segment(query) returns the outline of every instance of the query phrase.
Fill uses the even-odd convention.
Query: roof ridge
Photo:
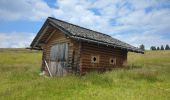
[[[95,32],[99,34],[105,35],[111,37],[111,36],[104,33],[99,32],[94,30],[83,27],[75,24],[69,23],[71,22],[62,21],[64,20],[57,19],[53,17],[48,17],[48,19],[58,20],[59,21],[70,24],[71,25],[85,29],[91,31]]]
[[[99,43],[109,45],[111,44],[113,47],[114,45],[118,48],[122,49],[126,49],[128,51],[132,51],[140,53],[144,53],[144,51],[142,51],[139,49],[125,42],[115,38],[110,35],[107,35],[107,34],[92,30],[84,27],[67,22],[59,19],[57,19],[53,17],[48,17],[47,19],[38,33],[31,44],[31,47],[34,48],[40,48],[38,43],[43,42],[39,40],[43,37],[40,36],[42,36],[47,32],[42,32],[47,26],[53,24],[51,25],[55,27],[56,28],[62,29],[60,30],[64,32],[64,34],[71,33],[69,34],[78,38],[78,39],[82,39],[82,40],[84,39],[88,41],[92,41],[96,43]],[[96,41],[93,41],[94,40]]]
[[[48,19],[51,19],[55,20],[69,24],[83,29],[95,32],[95,33],[100,34],[107,36],[108,36],[113,39],[124,44],[130,45],[131,47],[131,45],[125,42],[115,38],[109,35],[96,31],[86,28],[85,28],[81,26],[70,23],[59,19],[57,19],[53,17],[48,17]]]

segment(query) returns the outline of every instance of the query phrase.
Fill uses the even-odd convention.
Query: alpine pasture
[[[144,55],[132,53],[128,53],[128,67],[124,68],[114,69],[112,71],[103,73],[92,72],[87,74],[83,76],[76,75],[72,75],[61,77],[53,77],[53,78],[46,76],[39,76],[40,71],[41,61],[41,51],[32,51],[24,49],[0,49],[0,100],[26,100],[24,99],[33,100],[93,100],[137,100],[170,100],[170,51],[146,51]]]

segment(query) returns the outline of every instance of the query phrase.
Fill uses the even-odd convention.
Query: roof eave
[[[34,49],[35,47],[36,49],[39,48],[41,49],[39,45],[38,47],[39,41],[43,35],[44,34],[45,34],[44,30],[50,25],[55,28],[59,29],[61,31],[66,35],[71,38],[76,39],[80,39],[84,41],[88,41],[96,43],[103,44],[109,46],[118,47],[116,48],[124,49],[128,51],[137,52],[135,53],[140,53],[144,54],[144,51],[143,51],[139,49],[134,47],[134,48],[119,45],[112,43],[105,42],[89,38],[88,38],[77,36],[74,35],[62,27],[53,22],[50,18],[47,18],[47,19],[44,23],[42,27],[39,31],[35,38],[34,39],[30,46],[32,46],[30,47]]]
[[[48,27],[49,21],[48,23],[48,18],[44,23],[43,25],[36,36],[35,37],[30,45],[31,48],[39,48],[37,47],[38,41],[39,38],[40,40],[40,36],[42,35],[42,33],[46,27],[47,25]]]
[[[122,49],[124,49],[128,51],[139,53],[145,54],[144,53],[144,51],[136,50],[129,48],[119,46],[119,45],[108,43],[95,40],[85,38],[76,36],[71,36],[71,38],[75,39],[79,39],[85,41],[96,43],[105,45],[115,47]]]

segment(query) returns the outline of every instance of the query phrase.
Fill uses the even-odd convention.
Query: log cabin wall
[[[61,64],[54,64],[55,60],[50,59],[52,64],[49,65],[56,65],[60,67],[59,65],[66,66],[72,70],[74,72],[82,72],[96,70],[109,70],[113,68],[121,66],[125,66],[127,63],[127,52],[130,51],[144,54],[144,51],[137,48],[126,43],[120,41],[111,37],[111,36],[98,32],[78,26],[67,22],[50,17],[47,18],[47,19],[40,30],[37,35],[34,39],[31,44],[31,49],[42,50],[43,50],[43,57],[42,55],[43,60],[46,59],[47,63],[42,63],[42,66],[48,65],[46,64],[50,62],[48,62],[50,57],[50,51],[54,53],[54,58],[56,59],[56,63],[61,62],[63,63]],[[102,40],[106,45],[106,42],[111,45],[113,45],[117,46],[116,48],[104,45],[102,45]],[[58,44],[58,45],[54,46],[51,50],[51,47],[56,44]],[[117,47],[123,47],[124,49],[117,48]],[[98,44],[96,43],[91,43],[94,42],[99,42]],[[51,59],[53,55],[52,53],[51,53]],[[55,55],[58,55],[59,52],[60,57]],[[66,51],[61,53],[60,51]],[[67,53],[68,53],[68,57],[66,57]],[[61,54],[62,55],[66,55],[62,57],[61,56]],[[59,58],[61,57],[62,59],[62,60]],[[54,68],[58,68],[56,67],[54,66]],[[42,70],[44,70],[43,67]],[[63,44],[66,43],[68,44]],[[64,59],[67,58],[69,59]]]
[[[63,32],[62,32],[59,30],[54,30],[56,31],[50,34],[52,34],[51,36],[42,48],[43,48],[44,56],[43,56],[47,61],[48,63],[50,56],[50,50],[52,46],[58,43],[68,43],[68,70],[69,68],[71,72],[79,73],[83,73],[87,71],[100,70],[102,71],[109,70],[116,67],[126,65],[127,59],[127,51],[116,48],[111,47],[99,44],[89,43],[78,40],[74,40],[66,37]],[[99,62],[97,63],[92,63],[91,61],[93,56],[98,56]],[[116,64],[110,64],[110,59],[112,58],[116,58]]]
[[[81,56],[80,61],[81,71],[82,73],[88,71],[97,70],[101,71],[110,70],[113,68],[125,66],[127,62],[127,52],[126,50],[122,50],[117,48],[110,47],[108,46],[95,44],[84,42],[82,42],[81,45]],[[114,64],[110,63],[110,59],[112,58],[116,58],[116,63]],[[95,58],[99,61],[97,63],[93,63],[92,60],[93,60],[92,57],[97,57]],[[100,58],[97,58],[98,57]]]
[[[73,43],[73,47],[72,51],[73,49],[72,54],[72,68],[73,72],[78,73],[80,73],[80,46],[81,48],[80,41],[78,40],[71,40],[71,42]]]

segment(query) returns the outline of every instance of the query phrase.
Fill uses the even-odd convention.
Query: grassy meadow
[[[114,69],[113,71],[104,73],[103,74],[99,74],[95,72],[86,74],[86,75],[81,77],[79,76],[72,75],[64,77],[58,77],[52,78],[45,76],[39,76],[40,71],[41,59],[41,52],[37,51],[33,51],[22,49],[0,49],[0,100],[61,100],[120,100],[170,100],[170,51],[147,51],[143,56],[142,54],[130,53],[128,55],[128,67],[124,69]]]

